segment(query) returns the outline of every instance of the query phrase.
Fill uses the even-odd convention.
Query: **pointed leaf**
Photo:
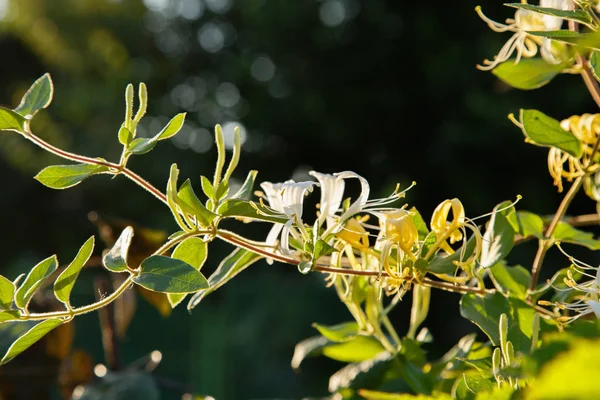
[[[11,281],[4,277],[5,276],[0,275],[0,309],[8,310],[12,306],[15,289],[15,285]]]
[[[44,260],[39,263],[30,271],[21,285],[17,290],[15,294],[15,303],[17,307],[22,309],[27,307],[28,304],[35,292],[39,287],[45,278],[47,278],[50,274],[56,270],[58,263],[56,256],[54,255]]]
[[[197,237],[191,237],[186,239],[177,246],[172,255],[172,258],[183,261],[200,271],[206,260],[208,254],[207,243]],[[173,308],[179,304],[186,296],[188,294],[172,293],[167,294],[169,302]]]
[[[53,97],[53,84],[50,75],[47,73],[36,80],[22,98],[21,102],[15,111],[27,119],[31,119],[39,110],[47,108],[51,102]]]
[[[591,69],[596,80],[600,81],[600,51],[596,50],[597,51],[593,51],[590,57],[590,63]]]
[[[513,213],[507,215],[507,220],[511,225],[516,233],[524,237],[533,236],[540,239],[544,238],[544,223],[542,218],[534,213],[524,211],[520,211],[515,214]]]
[[[108,167],[88,164],[77,164],[75,165],[57,165],[47,167],[35,176],[34,178],[46,186],[55,189],[64,189],[73,187],[92,175],[108,171]]]
[[[342,343],[331,344],[323,348],[322,354],[327,357],[338,361],[347,362],[360,362],[374,357],[385,350],[379,341],[369,336],[358,335],[354,338],[346,342]]]
[[[4,130],[11,131],[19,132],[23,132],[25,129],[26,120],[22,116],[15,112],[9,109],[0,106],[0,131]]]
[[[164,256],[154,255],[144,260],[140,266],[140,274],[132,279],[134,282],[147,289],[153,291],[167,293],[189,293],[198,291],[209,287],[208,283],[204,276],[196,269],[183,261]]]
[[[559,222],[552,236],[556,240],[562,242],[566,242],[586,247],[591,250],[600,250],[600,240],[594,239],[593,233],[589,232],[582,231],[575,228],[565,222]]]
[[[10,321],[19,320],[20,318],[20,312],[17,310],[12,310],[8,311],[0,311],[0,323]]]
[[[513,228],[507,219],[507,215],[515,212],[514,207],[510,206],[511,202],[507,201],[499,204],[495,207],[486,231],[483,237],[480,264],[484,267],[491,267],[508,255],[513,248],[515,232]]]
[[[103,265],[109,270],[113,272],[122,272],[126,270],[128,265],[127,263],[129,247],[133,238],[134,232],[132,227],[128,225],[121,233],[119,237],[109,252],[106,253],[103,258]]]
[[[64,322],[62,319],[55,318],[43,321],[37,324],[22,335],[10,346],[6,353],[0,361],[0,365],[8,362],[31,346],[52,330],[60,325]]]
[[[127,151],[132,154],[139,155],[145,154],[152,150],[156,146],[157,142],[154,138],[138,138],[131,141],[127,147]]]
[[[452,255],[436,257],[425,269],[426,271],[438,274],[453,274],[458,267],[454,262],[468,259],[472,255],[475,250],[476,242],[475,237],[471,236],[465,244]]]
[[[576,10],[565,10],[536,6],[536,5],[517,3],[505,3],[504,5],[506,6],[552,16],[567,20],[571,20],[582,24],[589,25],[592,23],[592,19],[586,11],[578,9]]]
[[[212,184],[209,179],[204,176],[201,176],[201,185],[202,189],[206,196],[210,199],[214,199],[215,195],[214,189]]]
[[[263,257],[257,254],[241,248],[237,248],[221,262],[219,266],[210,277],[208,282],[211,288],[200,291],[193,296],[188,304],[188,309],[192,309],[208,294],[216,290],[245,269]]]
[[[246,220],[255,220],[267,222],[281,223],[284,224],[288,221],[288,217],[282,214],[276,214],[266,209],[266,208],[259,204],[243,200],[231,198],[226,200],[220,204],[216,212],[223,217],[228,218],[234,218]]]
[[[95,243],[95,237],[92,236],[82,245],[74,259],[60,275],[56,280],[54,286],[54,293],[57,299],[70,308],[70,295],[77,278],[81,270],[88,261],[92,254]]]
[[[295,347],[294,352],[291,363],[292,369],[298,369],[304,359],[308,357],[313,357],[321,354],[322,349],[326,346],[331,343],[328,339],[322,336],[315,336],[303,340],[297,343]]]
[[[327,326],[314,323],[311,325],[315,328],[326,338],[333,342],[337,342],[337,343],[349,341],[358,335],[358,324],[355,322],[348,322],[331,326]]]
[[[123,124],[119,130],[118,135],[119,142],[124,145],[127,146],[132,142],[133,138],[133,133],[124,125]]]
[[[550,64],[540,58],[530,58],[526,59],[522,59],[519,63],[515,63],[512,59],[500,64],[492,70],[493,74],[512,87],[523,90],[530,90],[539,88],[547,84],[566,67],[564,64]]]
[[[208,227],[217,216],[217,215],[208,210],[197,197],[191,185],[191,182],[188,178],[181,186],[177,194],[177,203],[185,213],[195,216],[202,227]]]
[[[179,113],[168,122],[168,124],[153,138],[158,141],[167,139],[172,137],[180,131],[183,126],[185,121],[186,113]]]
[[[522,109],[520,113],[521,122],[523,126],[522,130],[525,136],[537,145],[545,147],[554,147],[564,151],[569,154],[577,158],[581,156],[582,152],[582,146],[580,141],[571,133],[563,129],[558,121],[537,110],[532,109],[528,110]]]
[[[240,188],[235,194],[230,197],[236,199],[249,200],[252,195],[254,184],[258,171],[252,169],[248,174],[243,184]]]
[[[590,49],[600,49],[600,41],[598,40],[598,36],[596,32],[592,33],[582,33],[569,30],[556,30],[552,31],[527,31],[527,33],[534,36],[543,37],[564,43],[584,47]]]
[[[217,190],[215,192],[215,200],[218,202],[225,198],[227,195],[229,190],[229,186],[227,181],[222,181],[218,186]]]
[[[496,287],[499,290],[505,294],[523,298],[527,296],[528,287],[531,279],[531,275],[528,270],[521,266],[515,266],[511,267],[507,266],[503,263],[499,263],[490,268],[490,276]]]

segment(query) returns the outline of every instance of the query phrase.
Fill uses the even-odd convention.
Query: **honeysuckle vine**
[[[137,138],[137,127],[147,111],[148,93],[145,83],[138,86],[137,110],[133,84],[125,89],[125,119],[115,134],[122,148],[118,162],[75,154],[55,146],[34,135],[30,123],[37,113],[50,105],[55,90],[48,73],[37,80],[14,109],[0,107],[0,130],[16,132],[43,150],[76,164],[47,166],[35,179],[53,189],[68,189],[97,174],[124,176],[166,205],[178,227],[154,253],[133,265],[128,252],[135,231],[131,226],[124,229],[112,247],[103,251],[102,264],[109,272],[125,277],[112,293],[92,304],[73,308],[69,299],[79,273],[94,252],[95,238],[88,238],[72,261],[59,268],[57,256],[48,257],[12,281],[0,275],[0,327],[30,321],[41,321],[16,338],[0,360],[7,363],[45,334],[79,315],[106,307],[135,285],[164,294],[172,308],[178,306],[189,294],[188,310],[198,306],[204,298],[259,260],[296,266],[301,274],[320,273],[347,309],[353,320],[332,326],[314,324],[319,335],[298,343],[291,365],[296,369],[306,357],[318,353],[349,364],[331,377],[329,390],[342,396],[360,394],[357,377],[379,364],[382,381],[398,375],[415,394],[450,393],[453,398],[470,399],[469,393],[504,391],[517,397],[534,393],[537,376],[523,360],[534,358],[547,341],[544,332],[561,332],[600,316],[600,274],[597,267],[570,256],[569,245],[600,251],[600,240],[580,228],[599,225],[599,213],[568,216],[569,206],[578,194],[585,193],[600,211],[600,113],[586,113],[557,120],[537,110],[523,109],[508,118],[524,133],[526,143],[548,148],[548,179],[562,193],[565,182],[570,184],[555,214],[545,217],[517,208],[520,197],[495,204],[487,214],[471,218],[459,198],[442,200],[427,221],[416,207],[407,202],[415,185],[397,186],[391,194],[374,198],[367,178],[348,170],[336,173],[310,172],[314,180],[256,183],[258,171],[250,171],[235,194],[229,184],[237,169],[242,151],[241,133],[235,129],[232,154],[227,154],[221,126],[214,127],[218,158],[211,178],[202,175],[198,183],[180,176],[177,164],[172,165],[163,191],[127,167],[130,158],[141,156],[177,134],[185,123],[186,113],[177,114],[154,137]],[[530,90],[546,85],[559,73],[580,74],[595,103],[600,107],[600,34],[599,5],[595,1],[542,0],[540,4],[507,3],[514,16],[503,24],[488,18],[478,6],[475,10],[493,31],[513,33],[496,56],[480,65],[514,88]],[[426,326],[432,288],[460,294],[460,314],[478,326],[490,339],[488,343],[478,343],[473,335],[465,337],[443,359],[428,362],[421,346],[432,338]],[[544,282],[538,283],[547,253],[554,248],[560,250],[569,263]],[[216,239],[231,244],[235,249],[205,276],[209,245]],[[523,265],[508,265],[507,257],[514,247],[530,240],[538,240],[537,252]],[[51,287],[61,309],[43,313],[29,310],[35,294]],[[410,322],[400,333],[389,314],[409,293],[411,298]],[[249,238],[236,233],[235,221],[270,224],[269,233],[262,239]],[[359,181],[360,193],[353,199],[345,192],[347,180]],[[306,196],[319,196],[317,210],[310,210],[305,203]],[[232,228],[220,227],[225,220],[233,221]]]

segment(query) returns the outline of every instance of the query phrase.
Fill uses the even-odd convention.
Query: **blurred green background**
[[[323,172],[354,171],[369,179],[375,196],[389,192],[396,184],[419,183],[406,197],[428,219],[437,204],[447,198],[460,197],[470,217],[489,212],[497,203],[523,195],[519,208],[552,214],[560,200],[546,169],[546,150],[523,144],[523,136],[505,117],[521,108],[538,108],[558,119],[596,109],[579,77],[559,76],[552,84],[532,93],[512,90],[491,75],[474,69],[477,62],[496,53],[509,36],[491,33],[474,12],[475,1],[454,2],[435,7],[429,2],[334,0],[0,0],[0,103],[13,108],[29,85],[45,72],[51,72],[56,88],[52,106],[37,117],[32,129],[49,142],[73,152],[115,160],[121,155],[116,135],[124,114],[124,88],[128,82],[149,84],[149,111],[141,126],[141,132],[151,136],[175,113],[188,111],[185,129],[168,143],[161,143],[151,154],[132,159],[129,166],[161,189],[165,186],[170,164],[177,161],[183,177],[196,182],[200,174],[211,176],[216,158],[212,129],[219,122],[230,136],[238,123],[245,137],[240,165],[234,177],[240,182],[250,168],[259,170],[259,180],[307,179],[309,169]],[[319,274],[301,276],[294,267],[260,262],[202,302],[190,315],[182,305],[166,318],[142,298],[137,299],[137,312],[117,351],[122,366],[157,349],[164,355],[156,371],[164,399],[179,398],[186,391],[209,394],[218,399],[292,398],[327,395],[327,377],[343,365],[326,359],[308,360],[297,373],[289,367],[295,342],[314,334],[311,322],[334,324],[351,318]],[[86,238],[98,231],[88,218],[90,210],[104,218],[122,218],[150,228],[173,232],[176,227],[167,208],[125,179],[99,176],[67,191],[52,191],[31,179],[42,167],[62,162],[17,135],[0,133],[0,227],[0,272],[11,279],[54,252],[66,263]],[[474,327],[458,316],[458,295],[435,292],[427,325],[436,340],[428,349],[431,358],[438,356]],[[76,319],[74,346],[90,353],[95,364],[105,362],[97,313]],[[76,289],[74,303],[92,303],[97,269],[88,269]],[[512,14],[498,0],[481,4],[487,15],[501,22]],[[409,323],[409,298],[391,316],[400,334]],[[215,243],[205,270],[213,270],[230,248]],[[514,262],[530,263],[536,243],[530,243],[512,257]],[[244,226],[239,229],[256,238],[264,237],[269,227]],[[593,213],[593,204],[579,198],[574,210]],[[549,275],[564,260],[551,258],[545,272]]]

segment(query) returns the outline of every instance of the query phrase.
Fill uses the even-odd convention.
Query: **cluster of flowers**
[[[274,224],[265,242],[272,248],[274,254],[280,254],[298,259],[302,257],[304,243],[313,242],[315,234],[335,250],[330,259],[330,266],[340,267],[343,254],[353,270],[379,271],[380,276],[385,275],[387,284],[396,287],[409,277],[415,277],[415,270],[411,268],[418,259],[431,260],[439,250],[452,255],[455,251],[451,245],[466,239],[466,229],[470,229],[476,237],[476,250],[464,260],[457,262],[457,266],[465,266],[474,262],[480,253],[482,237],[476,225],[466,218],[462,203],[457,199],[445,200],[434,211],[430,224],[431,230],[426,237],[420,237],[414,218],[417,210],[408,210],[406,205],[396,208],[389,206],[404,195],[413,185],[401,192],[398,187],[387,197],[369,200],[370,186],[366,179],[356,173],[348,171],[334,174],[328,174],[310,171],[317,181],[295,182],[291,180],[281,183],[262,182],[261,186],[264,192],[258,193],[262,200],[266,200],[272,211],[284,214],[290,219],[284,224]],[[311,227],[303,222],[303,205],[305,196],[316,186],[320,187],[321,192],[316,221]],[[354,202],[344,201],[345,179],[358,179],[362,191]],[[368,223],[371,217],[377,218],[378,224]],[[423,246],[429,240],[432,246]],[[450,211],[453,215],[449,221]]]

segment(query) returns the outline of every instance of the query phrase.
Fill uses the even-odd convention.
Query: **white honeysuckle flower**
[[[514,63],[518,63],[522,57],[531,58],[537,54],[538,47],[540,47],[540,54],[547,63],[557,64],[561,62],[560,58],[553,52],[552,43],[550,39],[529,35],[527,31],[551,31],[560,29],[563,22],[561,18],[521,9],[516,10],[514,19],[507,19],[505,24],[494,21],[484,15],[479,6],[475,9],[479,15],[488,25],[493,30],[497,32],[514,32],[514,34],[505,44],[494,58],[493,61],[487,60],[483,61],[484,66],[477,66],[483,70],[491,70],[501,63],[509,60],[516,49],[517,55]],[[560,10],[566,10],[570,8],[571,0],[540,0],[540,6],[546,8],[552,8]]]
[[[282,183],[277,183],[265,182],[261,183],[261,187],[265,192],[269,206],[276,211],[285,214],[289,219],[285,224],[275,223],[267,236],[266,243],[274,247],[277,243],[277,238],[281,235],[281,253],[290,255],[292,252],[289,247],[289,235],[300,237],[291,227],[295,223],[303,236],[307,236],[302,223],[302,210],[304,198],[307,194],[313,190],[313,186],[317,184],[316,182],[295,182],[291,179]]]
[[[321,194],[320,203],[320,213],[318,219],[318,227],[322,226],[325,221],[328,229],[334,224],[334,216],[340,207],[342,202],[345,186],[344,180],[331,174],[320,173],[315,171],[310,171],[309,174],[317,179],[320,185]]]

